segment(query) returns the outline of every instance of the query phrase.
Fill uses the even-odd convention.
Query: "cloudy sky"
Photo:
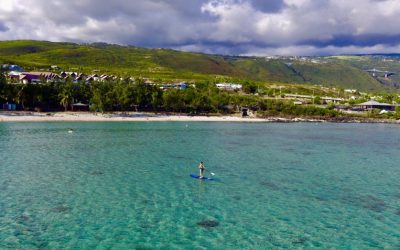
[[[0,40],[31,39],[54,41],[93,42],[104,42],[145,47],[159,47],[210,53],[241,55],[316,55],[362,53],[400,53],[400,0],[1,0],[0,9]]]

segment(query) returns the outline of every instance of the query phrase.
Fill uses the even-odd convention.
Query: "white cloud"
[[[0,39],[35,39],[57,41],[93,42],[100,41],[149,47],[166,47],[213,53],[244,54],[256,54],[272,52],[286,54],[290,52],[298,55],[300,51],[313,54],[321,54],[341,52],[345,53],[382,50],[382,51],[399,52],[400,28],[396,22],[400,14],[400,0],[321,0],[317,1],[305,0],[271,0],[267,1],[253,0],[149,0],[145,1],[137,0],[126,1],[122,0],[69,0],[67,5],[61,0],[2,0],[0,7]]]

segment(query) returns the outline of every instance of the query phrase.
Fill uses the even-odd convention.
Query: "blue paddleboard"
[[[213,180],[213,178],[206,177],[202,177],[202,178],[198,175],[194,174],[190,174],[191,177],[194,178],[204,180]]]

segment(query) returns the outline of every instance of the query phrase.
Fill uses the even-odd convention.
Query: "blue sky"
[[[0,40],[25,39],[78,42],[102,42],[158,48],[158,47],[200,52],[237,55],[321,55],[363,53],[400,53],[400,26],[398,22],[400,15],[400,0],[394,0],[183,0],[70,0],[66,1],[56,0],[1,0],[0,9]]]

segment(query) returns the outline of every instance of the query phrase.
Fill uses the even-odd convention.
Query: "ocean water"
[[[115,123],[0,123],[0,249],[281,249],[400,249],[400,126],[379,124],[263,123],[245,124],[241,123],[183,122],[161,122]],[[216,174],[214,182],[190,178],[189,173],[198,173],[197,165],[202,159],[209,170]]]

